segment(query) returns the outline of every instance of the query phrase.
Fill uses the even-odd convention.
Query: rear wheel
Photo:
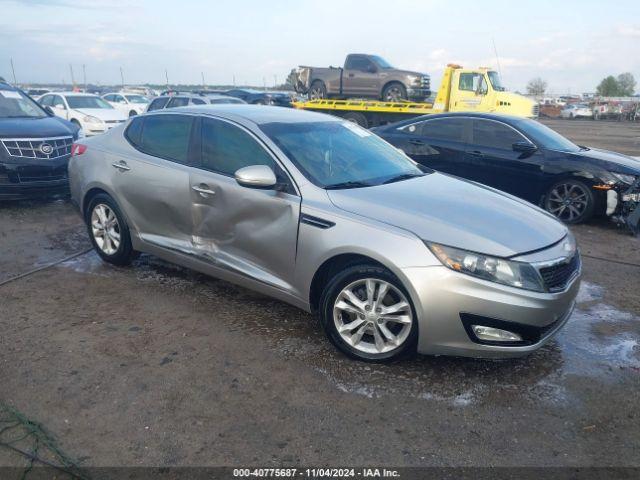
[[[595,200],[592,190],[587,185],[580,181],[571,179],[567,179],[556,183],[550,189],[546,197],[545,206],[546,210],[560,220],[566,223],[571,224],[581,223],[587,220],[593,215]]]
[[[344,270],[331,279],[324,291],[321,300],[320,317],[326,333],[333,344],[347,355],[364,361],[387,362],[415,352],[418,335],[417,319],[409,296],[399,280],[390,271],[375,265],[355,265]]]
[[[342,117],[349,122],[355,123],[364,128],[368,128],[369,124],[367,119],[365,115],[361,113],[355,112],[349,112]]]
[[[327,92],[326,85],[321,80],[317,80],[312,83],[308,95],[310,100],[321,99],[327,98]]]
[[[382,100],[389,102],[395,102],[405,100],[408,98],[407,92],[405,86],[397,82],[393,82],[385,87],[382,93]]]
[[[119,208],[113,199],[108,194],[99,194],[92,198],[88,206],[86,214],[86,221],[89,235],[94,248],[104,261],[117,265],[128,265],[136,255],[132,247],[129,229]]]

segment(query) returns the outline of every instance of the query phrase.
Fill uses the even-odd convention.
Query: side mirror
[[[513,144],[512,147],[515,152],[523,153],[528,154],[532,154],[537,151],[537,149],[536,145],[526,141],[521,141]]]
[[[246,188],[265,189],[271,189],[275,187],[277,183],[277,179],[275,174],[271,168],[265,165],[254,165],[250,166],[244,167],[235,172],[235,178],[238,184]]]

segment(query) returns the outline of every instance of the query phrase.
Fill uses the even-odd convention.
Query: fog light
[[[515,333],[509,331],[480,325],[472,325],[472,330],[478,339],[486,341],[501,342],[518,342],[522,341],[522,337]]]

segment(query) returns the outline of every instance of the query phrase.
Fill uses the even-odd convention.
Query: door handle
[[[484,157],[484,154],[482,152],[475,150],[476,151],[472,151],[466,152],[470,155],[477,157]]]
[[[206,198],[210,195],[215,195],[215,191],[211,190],[207,185],[203,184],[199,185],[195,185],[191,188],[198,193],[202,197]]]
[[[132,169],[123,161],[121,161],[119,162],[113,163],[112,166],[121,171],[128,171]]]

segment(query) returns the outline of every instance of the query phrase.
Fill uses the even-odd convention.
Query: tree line
[[[620,74],[616,77],[612,75],[607,76],[600,82],[596,88],[597,95],[605,97],[628,97],[634,95],[636,85],[636,81],[632,73],[626,72]],[[536,77],[528,82],[526,88],[528,93],[531,95],[539,96],[544,94],[548,86],[547,82],[540,77]]]

